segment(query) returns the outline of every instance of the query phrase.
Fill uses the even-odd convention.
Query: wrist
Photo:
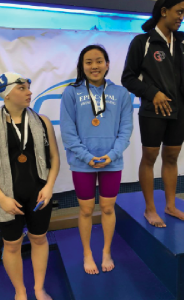
[[[47,182],[45,186],[49,187],[47,188],[53,189],[54,188],[54,184]]]
[[[2,194],[4,195],[0,195],[0,206],[1,204],[2,203],[5,201],[6,197],[6,195]]]

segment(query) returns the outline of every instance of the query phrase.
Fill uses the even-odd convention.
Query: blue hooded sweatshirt
[[[91,124],[94,117],[90,98],[84,80],[79,87],[68,86],[63,93],[61,105],[61,132],[63,142],[66,152],[68,164],[70,165],[70,170],[80,172],[118,171],[123,169],[123,152],[129,145],[129,141],[133,127],[133,109],[129,93],[125,87],[115,85],[111,80],[106,80],[106,87],[105,91],[106,107],[105,111],[97,117],[100,121],[100,125],[96,127]],[[93,157],[100,157],[108,154],[112,162],[104,168],[95,169],[88,164]],[[98,104],[102,95],[104,86],[97,87],[90,84],[89,86]]]

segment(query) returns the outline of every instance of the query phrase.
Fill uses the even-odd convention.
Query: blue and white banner
[[[56,182],[54,192],[60,192],[74,190],[70,171],[66,160],[65,151],[62,144],[59,122],[60,114],[60,107],[62,99],[62,94],[67,84],[74,81],[76,76],[76,66],[79,54],[82,48],[88,45],[97,43],[105,46],[110,58],[110,70],[107,77],[115,83],[121,85],[120,80],[128,47],[135,34],[131,33],[113,32],[99,32],[95,30],[91,31],[43,30],[0,29],[0,73],[7,71],[14,71],[32,79],[31,90],[33,92],[31,106],[37,113],[47,115],[53,123],[58,143],[61,160],[61,167],[59,175]],[[138,119],[139,99],[131,95],[134,108],[134,129],[129,148],[124,153],[125,167],[122,176],[122,182],[134,182],[138,181],[138,169],[142,153],[140,138]],[[184,175],[184,154],[182,150],[179,160],[179,174]],[[155,166],[155,177],[161,177],[161,159],[159,157]]]

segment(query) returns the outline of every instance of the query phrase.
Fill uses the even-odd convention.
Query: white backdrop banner
[[[54,126],[59,148],[61,161],[61,167],[59,175],[56,182],[54,192],[62,192],[74,189],[70,171],[66,160],[65,151],[62,144],[59,122],[60,114],[60,107],[62,99],[62,94],[66,86],[71,82],[75,81],[77,60],[80,52],[86,45],[99,43],[105,46],[110,58],[110,70],[107,77],[117,84],[121,84],[120,80],[129,44],[135,34],[131,33],[115,32],[82,31],[52,30],[34,30],[6,29],[0,28],[0,73],[7,71],[14,71],[32,79],[31,90],[33,92],[31,106],[37,113],[44,114],[49,117]],[[141,157],[141,145],[138,120],[139,99],[130,94],[134,108],[134,130],[131,139],[131,143],[124,153],[125,166],[122,176],[122,182],[134,182],[138,181],[138,169]],[[159,157],[156,163],[154,173],[156,177],[161,177],[161,158]],[[182,150],[179,160],[179,174],[184,175],[184,154]]]

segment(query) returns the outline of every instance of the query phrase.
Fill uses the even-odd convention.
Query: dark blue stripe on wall
[[[135,12],[140,13],[144,12],[149,13],[151,12],[154,4],[154,2],[150,0],[145,1],[145,0],[113,0],[115,1],[109,0],[87,0],[89,1],[83,0],[32,0],[34,1],[26,0],[18,1],[4,0],[3,3],[25,4],[29,4],[36,5],[56,6],[68,8],[71,6],[70,8],[79,9],[85,9],[87,8],[91,10],[97,8],[98,10],[113,11]]]

